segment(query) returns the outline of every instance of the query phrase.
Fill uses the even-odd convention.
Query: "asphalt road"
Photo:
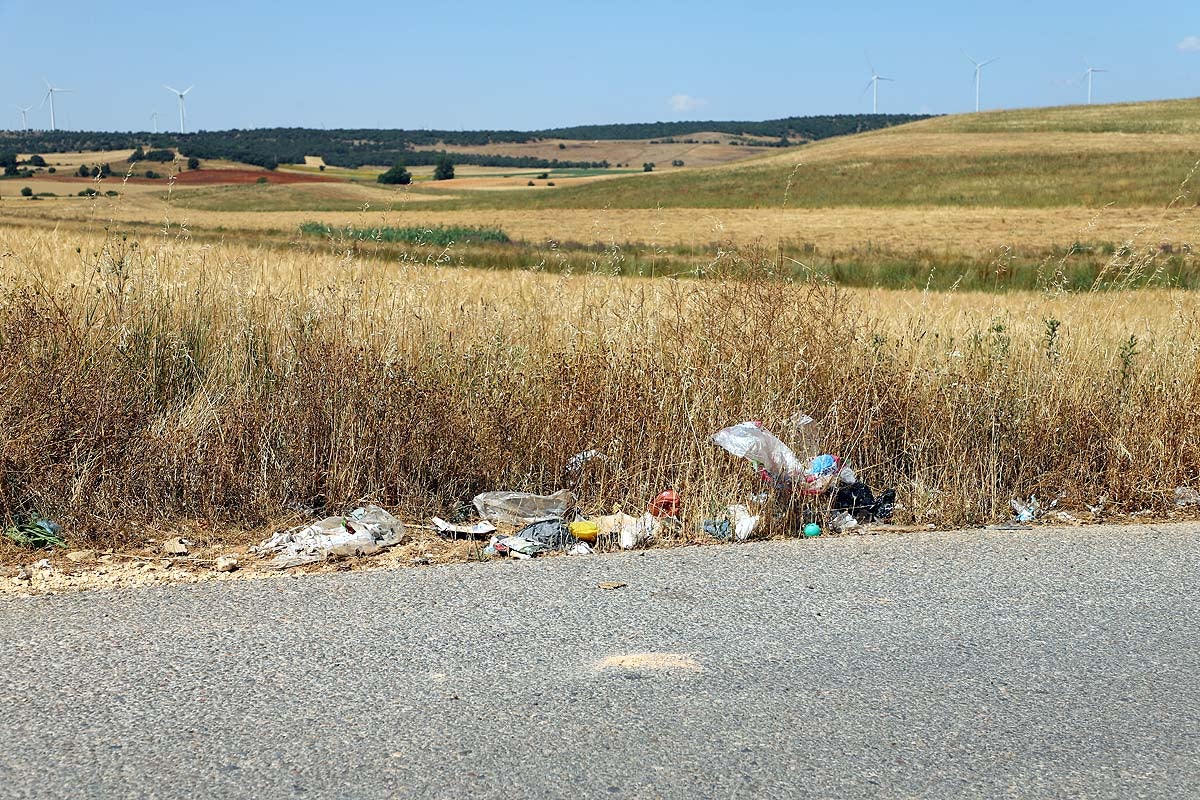
[[[94,797],[1057,797],[1194,797],[1200,795],[1200,525],[1131,528],[890,535],[280,579],[0,601],[0,797]],[[697,669],[596,669],[605,657],[648,651],[692,659]],[[624,589],[598,590],[601,581],[624,581]]]

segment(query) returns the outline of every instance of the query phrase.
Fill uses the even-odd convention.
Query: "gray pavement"
[[[888,535],[237,582],[0,601],[0,795],[4,797],[841,797],[1192,797],[1200,795],[1200,525]],[[693,659],[699,671],[595,669],[604,657],[640,652],[679,654]],[[596,585],[611,579],[629,586],[606,592]]]

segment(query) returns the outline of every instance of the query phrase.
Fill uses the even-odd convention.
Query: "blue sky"
[[[934,3],[800,2],[603,2],[342,2],[178,2],[166,4],[0,0],[0,127],[19,127],[18,106],[38,105],[45,93],[43,76],[75,93],[58,95],[56,107],[59,128],[98,130],[148,130],[155,110],[161,127],[178,127],[177,102],[161,85],[196,86],[187,99],[189,130],[278,126],[526,129],[578,124],[686,119],[763,119],[794,115],[870,112],[868,61],[897,82],[880,86],[879,111],[952,113],[973,109],[972,67],[963,51],[979,59],[1001,56],[983,72],[983,108],[1022,107],[1083,102],[1086,91],[1082,76],[1088,62],[1112,71],[1096,76],[1095,102],[1200,96],[1200,2],[938,2]],[[45,107],[29,112],[32,127],[49,127]]]

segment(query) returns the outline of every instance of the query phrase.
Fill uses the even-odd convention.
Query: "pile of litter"
[[[276,554],[266,566],[279,569],[314,563],[336,557],[372,555],[383,549],[400,543],[405,535],[405,528],[397,518],[377,506],[369,505],[355,509],[345,516],[328,517],[317,522],[277,533],[251,550],[259,555]]]

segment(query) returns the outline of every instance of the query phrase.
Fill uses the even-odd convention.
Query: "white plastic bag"
[[[756,422],[745,422],[721,430],[712,436],[712,441],[735,456],[748,459],[775,478],[796,478],[803,475],[806,466],[783,441],[764,429]]]
[[[477,495],[472,501],[480,516],[494,523],[517,525],[525,525],[536,522],[564,518],[577,500],[569,490],[561,490],[549,496],[542,496],[519,492],[505,491],[488,492]]]

